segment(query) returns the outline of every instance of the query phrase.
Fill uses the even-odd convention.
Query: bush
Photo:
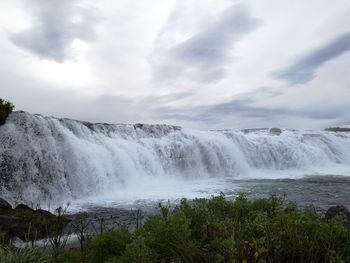
[[[103,233],[93,237],[88,240],[87,249],[88,257],[91,262],[98,263],[103,263],[108,260],[114,257],[118,257],[122,255],[126,248],[126,246],[132,242],[132,235],[127,229],[123,228],[109,232]]]
[[[107,262],[110,263],[127,263],[131,262],[146,263],[156,262],[155,254],[146,244],[144,238],[140,237],[138,237],[131,243],[127,245],[125,250],[123,254],[122,254],[120,258],[115,257],[109,261]]]
[[[9,114],[13,111],[14,107],[14,106],[11,102],[7,101],[6,101],[0,98],[0,125],[6,124],[5,123],[5,122]]]
[[[79,249],[61,249],[55,253],[57,254],[55,255],[51,254],[52,256],[52,263],[58,262],[61,263],[81,263],[85,261],[82,261],[81,252]]]
[[[202,254],[201,258],[206,260],[196,260],[207,262],[325,262],[350,262],[350,232],[344,223],[343,218],[338,218],[327,222],[324,217],[313,209],[301,210],[292,205],[285,207],[280,199],[273,196],[268,199],[261,199],[254,201],[250,201],[242,194],[233,202],[227,201],[223,196],[215,197],[210,200],[198,199],[190,203],[184,199],[176,210],[182,211],[190,221],[191,238]]]
[[[162,215],[151,216],[144,225],[143,229],[139,230],[139,235],[141,234],[145,239],[145,244],[155,252],[155,255],[159,261],[164,262],[171,262],[169,261],[182,262],[194,258],[199,251],[191,239],[190,220],[181,209],[177,209],[170,213],[169,208],[161,207]]]

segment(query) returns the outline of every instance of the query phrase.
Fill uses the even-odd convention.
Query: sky
[[[346,0],[294,0],[246,0],[242,1],[224,0],[209,1],[181,0],[101,0],[97,1],[85,0],[1,0],[0,5],[0,97],[15,103],[16,109],[44,115],[69,118],[93,122],[126,123],[163,123],[204,130],[213,129],[236,129],[260,127],[279,127],[305,129],[319,129],[331,126],[350,124],[350,2]]]

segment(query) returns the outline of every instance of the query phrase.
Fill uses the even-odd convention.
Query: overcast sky
[[[93,1],[73,0],[1,0],[0,5],[0,97],[12,101],[18,110],[96,122],[125,123],[166,123],[201,129],[269,127],[320,128],[336,125],[350,124],[350,0],[344,0],[264,0],[231,1],[227,0],[176,1],[166,0],[104,0]]]

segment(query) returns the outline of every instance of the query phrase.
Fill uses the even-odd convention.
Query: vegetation
[[[0,125],[6,124],[5,123],[5,122],[9,114],[13,111],[14,107],[14,106],[11,102],[7,101],[6,101],[0,98]]]
[[[0,263],[49,263],[50,261],[48,256],[46,255],[41,251],[37,249],[29,248],[22,249],[17,251],[13,251],[0,248]]]
[[[132,262],[273,262],[350,262],[350,229],[346,226],[344,218],[340,216],[329,220],[312,208],[306,209],[300,209],[293,205],[284,205],[281,199],[274,197],[250,201],[243,195],[239,196],[235,201],[229,201],[223,195],[209,199],[198,199],[191,201],[183,200],[173,209],[167,206],[160,206],[160,213],[148,218],[144,225],[131,232],[124,228],[119,229],[89,237],[85,243],[85,249],[86,257],[82,258],[79,250],[63,250],[58,262],[80,262],[84,261],[96,263],[103,262],[111,263]],[[52,259],[48,253],[48,260]]]

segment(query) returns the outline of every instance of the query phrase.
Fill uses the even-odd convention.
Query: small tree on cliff
[[[7,101],[4,100],[0,98],[0,125],[6,124],[5,123],[6,119],[11,112],[13,111],[14,107],[14,106],[11,102]]]

